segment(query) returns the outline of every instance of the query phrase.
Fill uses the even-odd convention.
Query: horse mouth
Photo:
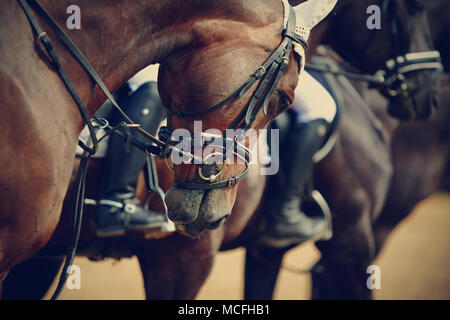
[[[196,230],[192,228],[189,227],[189,224],[175,223],[176,231],[181,234],[188,237],[193,238],[199,238],[202,233],[203,233],[205,229],[201,230],[201,229]]]
[[[187,236],[191,238],[199,238],[205,231],[210,230],[210,231],[215,230],[221,227],[230,214],[227,214],[215,221],[207,223],[202,223],[197,221],[190,223],[175,223],[176,228],[177,232],[183,235]]]

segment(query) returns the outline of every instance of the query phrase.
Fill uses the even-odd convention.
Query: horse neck
[[[177,9],[173,1],[155,0],[138,1],[118,0],[106,0],[102,1],[80,0],[76,2],[81,11],[81,29],[69,30],[65,28],[68,17],[67,9],[73,2],[66,0],[59,1],[41,0],[42,4],[84,54],[102,78],[109,89],[113,92],[136,73],[150,64],[157,63],[172,52],[188,44],[192,38],[189,26],[189,12],[183,12],[184,20],[177,19],[177,23],[167,17],[177,16]],[[105,98],[98,88],[94,90],[94,84],[92,80],[61,44],[52,36],[63,61],[63,65],[83,99],[88,105],[88,109],[91,114],[95,112],[103,102]],[[41,19],[44,26],[46,23]]]
[[[112,92],[128,80],[136,73],[151,64],[159,63],[174,52],[178,52],[183,48],[189,47],[196,38],[193,26],[196,21],[216,17],[224,19],[240,19],[249,22],[261,23],[267,18],[257,15],[262,13],[273,14],[273,7],[275,2],[281,6],[281,2],[277,0],[266,1],[260,0],[185,0],[181,1],[149,0],[136,1],[122,0],[78,0],[77,4],[81,10],[81,29],[68,31],[70,37],[86,56]],[[78,88],[88,85],[90,89],[80,90],[85,101],[89,101],[88,110],[92,115],[104,101],[106,97],[97,87],[94,91],[94,83],[77,64],[65,49],[61,47],[61,52],[65,52],[63,59],[64,65],[74,70],[68,70],[69,75],[73,74],[74,84]],[[65,26],[69,16],[66,12],[68,7],[74,3],[69,0],[54,1],[50,0],[41,0],[43,5],[61,26]]]

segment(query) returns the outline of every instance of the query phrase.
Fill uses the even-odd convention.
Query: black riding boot
[[[271,222],[269,226],[268,234],[265,238],[265,242],[270,245],[276,247],[283,247],[300,243],[307,240],[314,239],[325,230],[328,226],[326,219],[312,218],[304,214],[301,210],[302,196],[304,193],[307,181],[312,169],[314,154],[318,151],[322,144],[329,125],[325,120],[319,119],[310,122],[301,124],[295,123],[294,126],[290,131],[285,143],[286,151],[281,157],[281,164],[285,179],[285,183],[277,182],[275,194],[270,203],[270,214]]]
[[[146,155],[140,150],[133,147],[127,152],[122,138],[113,134],[110,138],[104,172],[102,187],[96,213],[97,227],[97,237],[108,237],[124,235],[126,229],[143,231],[161,226],[166,222],[165,216],[150,212],[143,208],[135,197],[137,183],[139,175],[144,166]],[[128,116],[151,134],[155,134],[161,121],[164,117],[164,110],[158,94],[155,82],[149,82],[140,86],[126,101],[124,107]],[[124,120],[119,116],[115,115],[116,124]],[[131,130],[131,134],[138,138],[142,137]]]

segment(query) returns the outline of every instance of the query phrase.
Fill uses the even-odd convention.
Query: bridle
[[[244,161],[245,167],[239,174],[224,180],[217,181],[223,171],[224,165],[220,170],[216,164],[208,164],[206,159],[201,160],[197,173],[199,182],[193,181],[186,182],[174,181],[174,187],[181,189],[207,190],[224,188],[232,186],[241,180],[248,172],[248,165],[252,155],[249,149],[241,142],[247,132],[251,127],[261,109],[267,115],[267,107],[272,96],[288,66],[290,53],[294,44],[300,44],[306,51],[307,43],[296,31],[296,15],[294,10],[283,1],[285,15],[288,14],[287,23],[282,33],[283,38],[281,43],[263,64],[235,91],[218,103],[208,107],[193,111],[180,111],[166,106],[167,111],[174,114],[180,118],[192,118],[204,115],[223,107],[232,100],[242,98],[259,80],[259,84],[247,103],[241,111],[226,129],[239,130],[240,134],[231,139],[223,135],[215,135],[202,133],[197,141],[197,145],[203,148],[211,145],[215,139],[225,142],[214,146],[219,148],[224,160],[232,154],[237,156]],[[160,140],[168,144],[173,144],[179,141],[171,141],[172,131],[167,127],[162,127],[159,134]],[[194,155],[190,153],[188,163],[195,159]],[[235,147],[230,149],[225,146],[233,143]],[[174,168],[168,164],[172,170]]]
[[[262,65],[235,91],[223,100],[212,106],[194,111],[179,111],[166,106],[167,110],[182,118],[190,118],[200,116],[215,111],[235,99],[241,98],[259,81],[257,88],[243,109],[229,126],[228,129],[240,129],[243,134],[232,139],[221,136],[206,135],[202,133],[200,145],[204,147],[209,146],[215,138],[221,138],[228,145],[233,142],[232,153],[244,161],[245,169],[237,175],[222,181],[217,181],[222,171],[213,170],[216,165],[208,164],[207,159],[200,159],[192,153],[177,148],[175,141],[171,141],[171,131],[166,127],[162,127],[157,138],[145,131],[137,124],[132,121],[120,107],[96,71],[77,47],[42,6],[35,0],[18,0],[25,12],[35,33],[46,49],[56,69],[75,101],[85,122],[88,126],[93,147],[89,147],[80,140],[79,145],[91,156],[97,151],[98,140],[95,134],[95,123],[103,123],[102,119],[89,120],[88,112],[64,70],[47,34],[41,29],[28,5],[28,1],[32,3],[37,11],[43,16],[72,55],[76,58],[126,121],[127,125],[150,141],[148,145],[143,145],[137,141],[132,141],[135,146],[142,149],[146,152],[167,160],[172,152],[178,152],[192,160],[200,161],[198,177],[202,182],[185,182],[175,181],[174,186],[180,188],[202,190],[224,188],[234,185],[242,179],[248,172],[248,164],[252,154],[241,141],[246,132],[250,129],[258,113],[262,109],[266,114],[269,101],[286,69],[289,63],[289,56],[293,45],[301,45],[306,51],[307,43],[296,28],[296,14],[293,8],[284,0],[282,1],[284,9],[285,21],[285,27],[282,33],[282,42]],[[224,159],[228,158],[230,148],[223,147],[223,152]],[[113,131],[117,129],[104,124],[103,126]],[[212,174],[204,174],[205,171],[217,171]]]
[[[416,101],[414,98],[417,94],[429,86],[444,70],[439,51],[427,51],[402,54],[400,47],[401,39],[401,35],[399,31],[400,27],[400,21],[397,4],[394,0],[384,0],[383,9],[388,15],[390,23],[390,31],[392,46],[392,54],[394,58],[387,61],[384,76],[392,83],[387,89],[387,93],[391,98],[396,100],[398,104],[411,119],[417,117],[417,110]],[[413,72],[426,71],[426,70],[433,71],[416,86],[412,86],[407,80],[407,75]],[[391,110],[391,114],[395,116],[395,111]],[[424,26],[426,29],[428,26]]]
[[[388,16],[390,37],[392,45],[391,59],[385,62],[385,69],[378,70],[375,74],[364,74],[352,71],[333,68],[326,66],[311,64],[307,64],[305,68],[317,71],[331,73],[337,75],[342,75],[350,79],[367,82],[374,87],[381,89],[383,93],[391,99],[396,99],[401,107],[405,109],[413,119],[416,115],[415,96],[420,92],[428,87],[444,70],[439,52],[434,50],[409,53],[402,53],[400,47],[401,39],[399,17],[397,4],[395,0],[382,0],[382,14]],[[430,71],[432,72],[414,87],[407,80],[407,75],[413,72],[420,72],[423,71]],[[369,44],[373,41],[375,33],[372,33]],[[363,53],[368,50],[369,46],[365,46]]]

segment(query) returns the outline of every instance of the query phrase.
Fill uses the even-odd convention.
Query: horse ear
[[[309,36],[311,29],[324,19],[333,9],[338,1],[336,0],[309,0],[294,7],[296,14],[297,21],[296,22],[297,26],[296,28],[296,32],[301,33],[305,40],[307,40]]]

